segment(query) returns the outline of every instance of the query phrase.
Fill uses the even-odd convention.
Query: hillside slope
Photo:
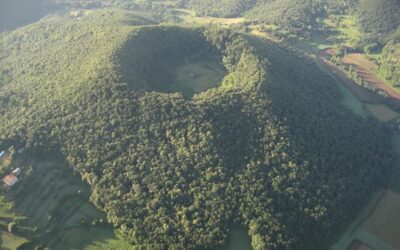
[[[340,97],[329,77],[318,71],[313,63],[273,44],[227,30],[214,28],[190,28],[151,25],[152,21],[142,16],[129,16],[128,12],[113,10],[102,10],[87,13],[79,18],[55,17],[0,37],[2,83],[0,89],[0,149],[13,145],[25,146],[31,154],[58,151],[92,188],[91,200],[107,214],[108,218],[134,245],[152,249],[191,249],[211,247],[223,243],[231,223],[236,222],[248,226],[254,249],[319,249],[333,230],[344,224],[382,182],[392,159],[388,132],[372,120],[366,121],[354,115],[340,105]],[[191,96],[185,96],[175,86],[171,72],[184,63],[213,59],[222,64],[227,73],[219,85]]]

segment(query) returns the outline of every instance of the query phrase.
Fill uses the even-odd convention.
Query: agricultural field
[[[346,249],[350,245],[353,240],[359,240],[365,243],[370,246],[374,247],[374,249],[385,250],[394,250],[390,245],[380,239],[375,235],[367,231],[363,226],[363,225],[375,212],[381,201],[385,195],[385,190],[383,189],[378,191],[372,195],[369,202],[360,212],[351,224],[347,228],[343,233],[339,239],[329,248],[332,250],[342,250]]]
[[[363,223],[362,228],[376,236],[383,241],[387,243],[395,249],[400,249],[400,238],[398,237],[400,234],[400,224],[398,223],[400,220],[400,194],[397,193],[390,190],[387,190],[371,216]]]
[[[26,242],[27,242],[27,240],[23,238],[2,230],[1,232],[0,230],[0,248],[3,250],[13,250],[15,249]]]
[[[382,104],[367,104],[365,105],[369,112],[381,122],[388,122],[398,117],[399,117],[400,114],[394,111],[387,106]]]
[[[391,88],[390,84],[379,78],[377,74],[377,69],[375,65],[362,54],[358,53],[351,53],[344,56],[341,60],[343,64],[353,69],[356,75],[369,84],[374,87],[378,90],[384,92],[392,101],[396,106],[400,101],[400,93],[392,87]]]
[[[173,91],[182,92],[184,96],[188,98],[192,96],[196,93],[202,92],[210,88],[215,87],[222,81],[227,72],[223,65],[222,65],[216,61],[210,60],[205,61],[187,62],[176,68],[174,76],[173,84],[171,84]]]
[[[350,15],[330,15],[329,17],[324,19],[322,23],[323,23],[327,30],[324,35],[325,35],[326,42],[333,44],[341,45],[345,45],[351,47],[352,47],[358,43],[362,36],[362,34],[358,27],[357,22],[357,17]]]
[[[183,9],[172,9],[171,12],[174,17],[180,22],[188,24],[205,25],[211,24],[215,25],[224,26],[226,27],[231,25],[243,23],[246,19],[242,17],[236,18],[230,18],[212,17],[202,16],[200,17],[195,15],[194,11],[187,10]]]
[[[334,74],[339,81],[354,94],[357,98],[363,102],[368,103],[373,103],[378,104],[382,102],[382,99],[374,93],[356,84],[353,80],[349,78],[345,71],[329,60],[330,56],[330,49],[326,49],[319,52],[318,57],[323,64],[331,70],[332,74]]]
[[[15,249],[11,243],[15,245],[25,242],[25,238],[31,241],[30,245],[44,245],[53,249],[83,249],[87,247],[100,245],[107,249],[115,245],[119,250],[125,243],[117,238],[112,227],[107,224],[105,215],[96,209],[89,201],[89,189],[68,167],[55,161],[24,161],[21,173],[20,181],[9,191],[2,194],[12,206],[12,210],[5,208],[1,209],[1,220],[4,227],[12,221],[16,222],[14,226],[13,233],[3,232],[2,236],[1,249]],[[8,204],[4,200],[2,204]]]

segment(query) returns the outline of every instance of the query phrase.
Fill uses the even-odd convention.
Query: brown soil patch
[[[386,93],[390,99],[393,105],[400,108],[400,94],[389,85],[382,80],[377,77],[376,72],[376,66],[370,61],[360,53],[352,53],[345,56],[342,60],[343,63],[347,65],[351,65],[362,79],[375,87],[380,90]]]
[[[336,50],[332,48],[326,48],[328,49],[321,50],[318,52],[318,56],[322,58],[331,59],[329,58],[336,54]]]
[[[327,50],[322,50],[318,53],[318,57],[322,63],[326,65],[332,72],[334,74],[338,77],[341,83],[347,88],[361,101],[367,103],[381,103],[382,101],[380,97],[376,94],[360,86],[347,76],[346,72],[333,63],[328,59],[335,53],[335,49],[325,49]]]
[[[396,249],[400,249],[400,223],[398,223],[400,220],[400,195],[388,189],[385,195],[377,207],[374,212],[362,226],[365,230],[375,235],[383,241],[388,243]]]

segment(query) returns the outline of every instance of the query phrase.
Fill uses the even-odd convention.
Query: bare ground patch
[[[347,76],[346,72],[329,60],[329,58],[333,55],[334,51],[333,49],[325,49],[327,50],[322,50],[318,53],[318,57],[321,61],[324,64],[339,78],[340,82],[354,94],[357,98],[363,102],[368,103],[373,103],[377,104],[382,102],[381,98],[376,94],[360,86]]]
[[[376,66],[369,60],[360,53],[350,53],[343,57],[342,62],[345,64],[353,67],[358,75],[365,81],[376,88],[386,93],[391,100],[391,101],[396,107],[400,106],[400,93],[395,90],[390,86],[378,77],[376,73]]]

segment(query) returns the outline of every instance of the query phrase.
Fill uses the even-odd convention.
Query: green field
[[[332,250],[343,250],[347,248],[354,239],[360,240],[377,249],[382,250],[392,250],[392,248],[386,243],[379,239],[374,235],[365,230],[362,226],[365,221],[374,213],[385,193],[384,190],[381,190],[372,195],[368,204],[362,209],[358,215],[342,234],[338,240],[329,248]]]
[[[28,240],[5,231],[0,231],[0,248],[3,250],[13,250],[15,249],[22,244]]]
[[[216,87],[223,79],[227,72],[225,68],[221,64],[216,61],[210,60],[203,60],[205,61],[187,62],[180,66],[176,68],[174,76],[174,81],[171,85],[173,91],[182,92],[186,98],[193,96],[196,93],[202,92],[210,88]]]
[[[223,26],[227,26],[241,23],[245,21],[245,19],[241,17],[237,18],[230,18],[208,17],[206,16],[202,17],[198,17],[194,11],[192,11],[184,9],[173,9],[173,13],[177,21],[178,20],[184,23],[188,24],[205,25],[211,24]]]
[[[337,44],[341,44],[349,46],[353,46],[361,39],[362,35],[358,27],[357,22],[357,17],[350,15],[332,15],[322,21],[325,25],[330,31],[330,33],[327,40],[331,42]]]
[[[398,117],[399,117],[399,113],[396,112],[391,109],[387,106],[383,104],[365,104],[366,108],[371,112],[373,116],[377,118],[380,122],[388,122]]]
[[[9,202],[14,204],[13,210],[18,216],[12,214],[5,208],[1,210],[1,223],[7,225],[15,217],[26,218],[17,220],[15,235],[4,232],[2,236],[1,249],[15,249],[15,245],[22,243],[24,239],[16,236],[22,236],[31,240],[32,245],[44,245],[53,249],[77,249],[96,248],[101,245],[103,249],[120,249],[128,244],[117,238],[112,228],[105,223],[106,219],[104,214],[97,210],[89,201],[89,187],[83,184],[79,177],[64,165],[53,161],[24,161],[21,174],[20,181],[8,192],[4,194]]]
[[[227,242],[222,246],[214,249],[212,250],[250,250],[252,249],[251,244],[251,239],[248,234],[248,232],[244,227],[238,226],[234,226],[230,228],[230,230]]]

